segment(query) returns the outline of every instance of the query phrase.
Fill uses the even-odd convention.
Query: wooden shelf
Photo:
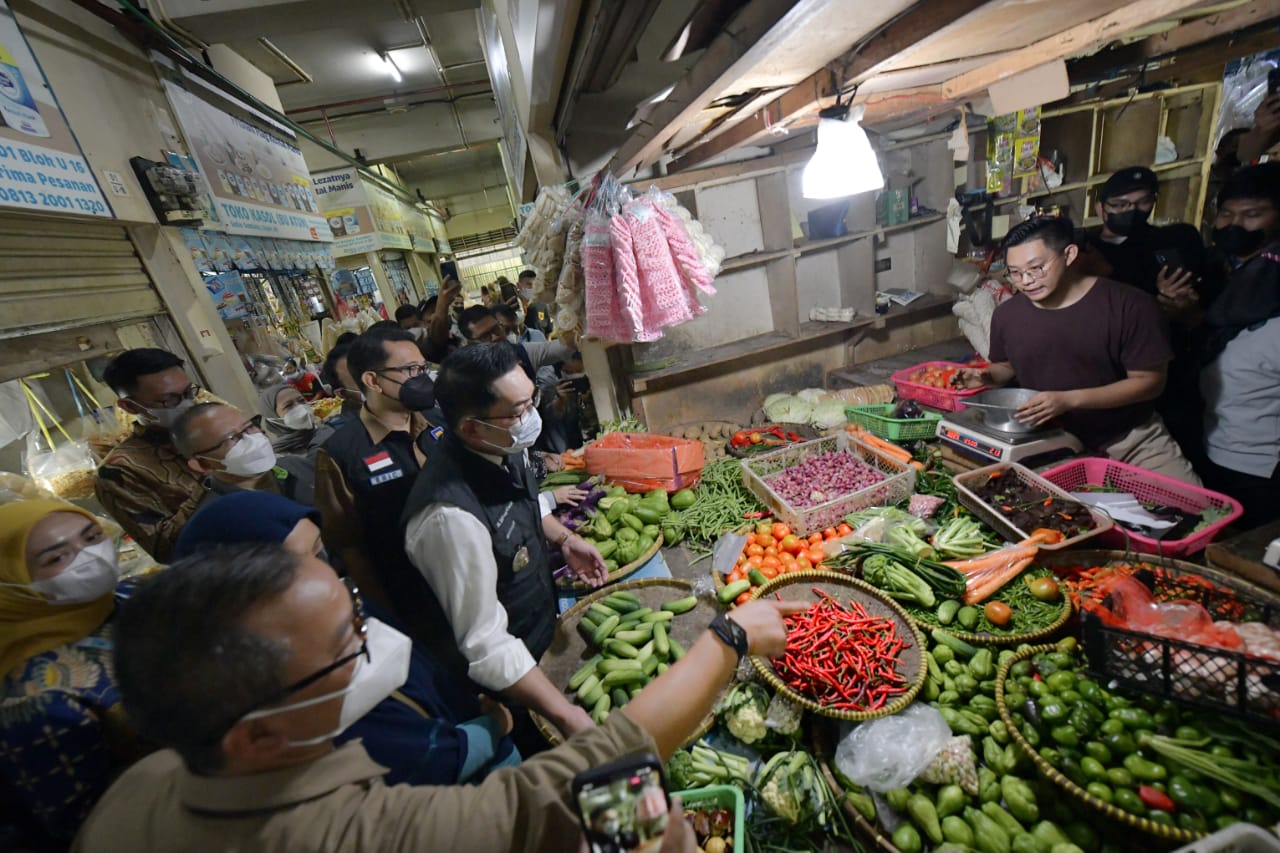
[[[938,213],[915,217],[903,223],[850,233],[839,237],[816,240],[797,241],[795,253],[800,256],[841,246],[859,240],[880,235],[910,230],[944,220],[946,214]]]
[[[949,309],[955,300],[950,296],[929,293],[906,306],[893,305],[885,315],[856,316],[851,322],[805,322],[800,324],[798,335],[791,336],[780,332],[772,332],[687,353],[674,364],[660,369],[633,375],[630,379],[631,393],[639,395],[659,388],[682,384],[679,380],[701,373],[713,374],[726,372],[750,356],[753,360],[764,356],[783,357],[792,349],[803,348],[822,339],[844,336],[863,329],[880,329],[893,322],[914,316]]]
[[[788,257],[794,254],[794,250],[787,249],[767,252],[761,251],[739,255],[729,258],[722,262],[720,274],[737,271],[765,264],[775,260]]]
[[[1109,179],[1110,173],[1096,176],[1087,180],[1065,184],[1058,187],[995,200],[995,206],[1000,206],[1018,203],[1024,203],[1028,200],[1061,194],[1104,184]],[[1183,168],[1194,166],[1198,170],[1202,165],[1205,158],[1188,158],[1149,167],[1158,175],[1179,170]]]

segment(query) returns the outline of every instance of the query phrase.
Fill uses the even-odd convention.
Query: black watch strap
[[[710,623],[709,628],[720,640],[735,651],[740,661],[747,656],[749,648],[748,638],[745,630],[726,614],[720,614]]]

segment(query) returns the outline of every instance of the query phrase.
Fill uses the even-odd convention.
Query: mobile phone
[[[1175,247],[1156,249],[1154,255],[1158,263],[1172,272],[1184,268],[1184,263],[1178,250]]]
[[[458,279],[458,274],[456,262],[450,261],[441,261],[440,266],[442,280],[446,281],[450,279]]]
[[[1272,68],[1268,73],[1268,97],[1280,92],[1280,65]]]
[[[625,758],[579,773],[572,782],[572,794],[591,853],[630,853],[634,851],[656,851],[661,845],[670,806],[661,762],[655,754],[647,753]]]
[[[590,388],[590,383],[587,375],[567,375],[562,377],[561,381],[570,383],[574,391],[580,393],[586,393]]]

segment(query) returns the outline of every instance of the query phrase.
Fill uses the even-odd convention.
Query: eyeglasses
[[[528,404],[522,406],[516,411],[509,415],[486,418],[475,418],[484,422],[499,420],[517,420],[521,418],[531,410],[537,408],[540,404],[542,398],[541,393],[541,389],[536,389]]]
[[[286,698],[322,680],[329,675],[363,656],[367,663],[371,661],[367,639],[368,630],[366,613],[363,600],[358,588],[350,578],[343,578],[342,581],[350,596],[352,605],[352,619],[356,635],[360,641],[360,647],[354,652],[340,658],[323,668],[287,686],[266,701],[259,703],[257,707],[267,706],[277,704]]]
[[[1127,199],[1122,199],[1110,200],[1103,202],[1103,206],[1106,211],[1114,213],[1122,213],[1127,212],[1136,208],[1151,209],[1154,205],[1156,198],[1152,195],[1140,199],[1136,201],[1131,201]]]
[[[1024,270],[1007,270],[1004,276],[1005,280],[1011,284],[1036,282],[1044,278],[1047,269],[1053,262],[1052,258],[1049,262],[1030,267]]]
[[[206,449],[194,452],[192,456],[204,456],[225,446],[232,447],[246,435],[259,433],[263,432],[261,428],[262,415],[256,415],[248,420],[240,429],[227,435],[216,444]]]
[[[387,367],[375,372],[381,375],[386,372],[392,371],[404,373],[411,379],[426,373],[428,369],[428,365],[424,363]]]
[[[202,389],[202,386],[192,383],[180,393],[170,394],[163,397],[159,398],[154,406],[147,406],[139,401],[135,400],[139,405],[143,405],[147,408],[160,409],[174,409],[180,405],[185,401],[191,401],[195,399]]]

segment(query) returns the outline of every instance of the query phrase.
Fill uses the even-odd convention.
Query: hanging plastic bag
[[[914,704],[901,713],[860,724],[841,740],[837,747],[835,759],[838,769],[854,782],[874,791],[883,793],[893,789],[907,786],[929,765],[952,737],[950,729],[942,715],[934,708],[921,704]]]
[[[65,368],[64,374],[80,419],[80,438],[87,443],[97,462],[101,463],[115,446],[128,437],[130,425],[127,418],[114,406],[103,406],[94,395],[71,369]]]
[[[88,498],[93,495],[97,464],[86,441],[74,440],[57,419],[24,380],[20,380],[30,410],[38,428],[28,432],[24,465],[27,472],[39,486],[64,499]],[[63,436],[64,443],[59,446],[50,431],[50,424]]]

